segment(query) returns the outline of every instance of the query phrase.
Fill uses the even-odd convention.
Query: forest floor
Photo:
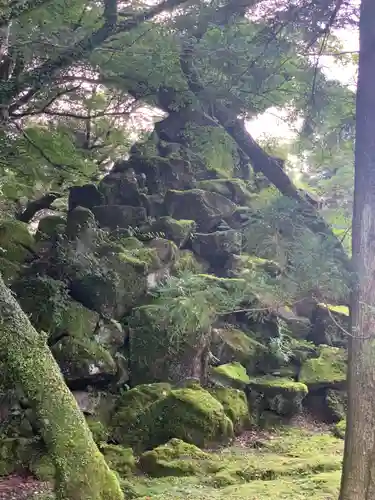
[[[291,426],[271,432],[247,432],[235,441],[232,446],[210,452],[210,456],[223,466],[218,471],[212,474],[201,472],[193,476],[178,477],[174,476],[155,478],[140,476],[124,480],[123,485],[126,499],[149,500],[298,500],[337,500],[342,464],[343,441],[334,437],[325,426],[317,426],[302,419]],[[47,486],[29,479],[12,477],[0,483],[0,500],[48,500],[53,498],[43,492]],[[201,469],[197,461],[197,471]]]

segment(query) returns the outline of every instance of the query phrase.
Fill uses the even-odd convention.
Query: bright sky
[[[281,110],[275,108],[271,108],[258,118],[247,123],[247,129],[255,139],[260,139],[269,136],[286,140],[293,138],[298,131],[303,120],[297,120],[292,126],[285,121],[286,113]],[[320,65],[328,78],[337,79],[343,83],[353,88],[356,86],[356,66],[353,64],[344,65],[335,61],[331,55],[320,56]],[[341,30],[336,33],[341,40],[343,52],[350,51],[357,51],[359,46],[358,38],[357,34],[347,30]]]

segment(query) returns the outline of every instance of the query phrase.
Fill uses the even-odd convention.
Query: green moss
[[[233,425],[230,419],[226,416],[222,404],[206,391],[202,389],[183,388],[171,391],[165,398],[158,401],[151,406],[149,414],[145,415],[150,424],[151,430],[151,444],[155,446],[164,443],[174,437],[195,445],[201,447],[228,441],[233,435]]]
[[[7,476],[14,473],[22,471],[27,465],[32,451],[33,441],[30,439],[7,437],[0,434],[0,476]]]
[[[333,428],[333,432],[335,436],[341,439],[345,439],[346,427],[346,419],[342,419],[341,421],[336,424]]]
[[[122,500],[123,496],[116,475],[111,472],[93,440],[82,413],[78,408],[73,396],[64,382],[62,376],[47,344],[33,328],[9,289],[0,282],[0,315],[3,319],[0,329],[0,351],[6,354],[4,360],[12,382],[19,384],[28,400],[32,402],[41,436],[56,468],[56,495],[58,500],[83,498],[87,500]]]
[[[348,317],[349,315],[349,309],[347,306],[339,305],[333,305],[329,304],[319,303],[318,306],[322,307],[331,311],[331,312],[340,314]]]
[[[47,240],[56,236],[64,232],[66,225],[66,220],[62,216],[54,215],[50,215],[43,218],[39,221],[38,228],[36,235],[36,240],[38,241],[43,240]]]
[[[212,369],[212,373],[213,377],[225,380],[230,384],[241,387],[249,383],[250,379],[246,372],[246,368],[237,362],[233,362],[218,366]]]
[[[238,262],[237,266],[239,274],[239,276],[244,277],[257,271],[263,271],[273,276],[274,276],[280,273],[280,267],[275,261],[258,257],[254,255],[243,254],[238,257]]]
[[[261,414],[265,410],[270,410],[282,416],[291,416],[302,411],[302,402],[308,392],[307,386],[303,383],[284,378],[264,376],[265,377],[252,378],[249,383],[250,393],[250,400],[253,404],[255,409]]]
[[[52,347],[53,354],[60,367],[62,372],[66,379],[70,381],[94,378],[98,378],[112,376],[116,375],[117,367],[110,353],[105,348],[95,341],[88,338],[83,338],[65,337]]]
[[[150,451],[144,452],[140,457],[139,464],[142,471],[149,475],[155,477],[172,476],[198,475],[207,471],[212,460],[209,454],[204,452],[194,445],[186,443],[179,439],[173,438],[167,443],[156,448]]]
[[[176,262],[173,267],[173,272],[178,275],[182,274],[186,272],[191,272],[197,274],[202,273],[205,267],[203,263],[197,260],[197,259],[193,252],[189,250],[183,250],[179,252]]]
[[[325,398],[325,402],[327,407],[328,413],[328,417],[331,422],[338,422],[345,418],[347,409],[347,397],[346,392],[328,389]]]
[[[117,445],[106,444],[101,446],[100,449],[104,456],[106,461],[111,469],[117,472],[122,478],[126,477],[130,475],[135,471],[136,465],[136,461],[133,452],[131,448],[125,448],[121,446]]]
[[[341,348],[322,346],[320,349],[320,354],[318,358],[309,359],[303,363],[299,376],[300,381],[308,385],[328,384],[333,385],[344,382],[346,379],[347,361],[347,355],[345,350]]]
[[[3,279],[7,285],[10,285],[18,276],[20,272],[21,268],[20,264],[16,263],[18,262],[13,262],[5,258],[0,256],[0,272]]]
[[[214,330],[213,344],[211,348],[214,355],[219,358],[221,362],[225,363],[233,361],[237,361],[243,364],[246,368],[248,373],[254,371],[259,357],[266,348],[261,344],[249,336],[249,334],[230,325],[226,325],[225,327]]]
[[[149,406],[156,401],[167,396],[172,388],[169,384],[161,383],[149,384],[140,385],[132,389],[121,394],[117,400],[110,424],[112,437],[115,441],[127,446],[142,446],[149,441],[149,425],[144,418],[141,426],[140,423],[142,415],[147,411]]]
[[[38,330],[42,330],[51,335],[63,323],[63,317],[67,310],[71,302],[67,286],[64,282],[44,276],[25,276],[15,282],[13,288],[23,309],[29,316],[33,324]]]
[[[29,232],[27,224],[19,221],[9,220],[0,220],[0,244],[1,256],[12,262],[17,262],[22,263],[31,253],[28,249],[33,249],[34,245],[34,238]]]
[[[54,465],[51,457],[44,453],[45,454],[40,454],[35,456],[32,460],[30,466],[30,470],[37,479],[41,481],[52,481],[55,477],[56,473],[56,469]]]
[[[150,231],[151,233],[162,234],[164,238],[173,241],[179,247],[183,246],[188,240],[191,234],[195,231],[196,227],[196,223],[192,220],[187,220],[183,219],[177,220],[171,217],[167,216],[158,218],[151,226]]]
[[[215,397],[223,406],[225,412],[232,422],[234,427],[234,432],[238,434],[248,428],[251,422],[249,411],[248,402],[245,394],[243,391],[236,389],[223,387],[219,387],[210,390],[211,395]]]
[[[218,193],[222,195],[241,205],[246,205],[250,204],[252,200],[254,195],[249,192],[244,181],[240,179],[232,178],[230,179],[213,179],[201,181],[197,183],[196,188]]]
[[[163,466],[151,477],[138,477],[123,483],[127,498],[166,500],[227,500],[264,500],[268,499],[283,500],[324,500],[337,498],[342,464],[343,442],[329,434],[322,434],[295,429],[282,428],[278,433],[271,434],[269,439],[260,440],[263,445],[259,448],[242,447],[237,445],[207,454],[208,458],[184,454],[183,458],[188,464],[186,474],[179,474],[179,470],[171,470],[171,475],[166,477],[169,464],[174,465],[176,459],[166,453],[161,460],[150,453],[151,469],[155,462]],[[165,447],[160,447],[162,455]]]
[[[92,416],[88,416],[86,419],[87,424],[93,436],[94,441],[97,445],[101,445],[106,442],[107,442],[109,435],[109,431],[105,424],[96,418]]]

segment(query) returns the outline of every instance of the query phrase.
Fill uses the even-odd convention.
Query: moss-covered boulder
[[[349,311],[347,306],[338,306],[326,304],[318,304],[313,310],[311,319],[312,327],[307,339],[318,345],[322,344],[337,347],[346,347],[348,336],[346,333],[349,329]]]
[[[82,304],[71,299],[67,285],[62,281],[53,279],[47,276],[29,276],[25,275],[13,284],[13,288],[23,309],[29,316],[36,329],[45,331],[51,337],[51,343],[62,335],[68,335],[80,337],[89,336],[93,333],[98,322],[99,317],[97,313],[84,307]]]
[[[150,194],[158,193],[163,194],[169,189],[188,189],[192,187],[194,178],[190,162],[184,159],[180,156],[176,157],[167,157],[158,156],[156,149],[153,153],[141,154],[135,153],[130,156],[129,160],[125,162],[121,165],[117,165],[113,170],[120,173],[125,172],[131,168],[137,174],[144,174],[146,186]]]
[[[159,446],[152,450],[144,452],[140,457],[139,462],[140,469],[145,473],[153,477],[172,476],[199,475],[204,474],[207,470],[212,462],[211,456],[194,445],[185,442],[177,438],[173,438],[165,444]]]
[[[345,349],[327,346],[322,346],[320,349],[319,357],[309,359],[304,362],[299,373],[299,381],[311,387],[323,387],[340,388],[345,384],[347,367],[347,354]]]
[[[117,370],[116,364],[109,352],[102,346],[93,340],[85,338],[64,337],[52,347],[52,352],[61,369],[63,375],[68,384],[76,388],[82,388],[89,384],[92,385],[113,380]]]
[[[125,229],[131,227],[136,227],[142,224],[146,221],[147,215],[145,208],[141,207],[136,207],[124,205],[100,205],[102,206],[97,206],[92,209],[96,219],[101,227],[112,230],[121,229]]]
[[[192,235],[196,228],[196,223],[192,220],[177,220],[171,217],[166,216],[158,218],[150,227],[150,233],[158,235],[174,242],[179,248],[184,246]]]
[[[249,190],[246,184],[243,180],[234,178],[232,179],[211,179],[198,182],[196,186],[199,189],[201,189],[219,194],[229,199],[235,203],[239,205],[246,205],[250,204],[254,196]]]
[[[248,396],[252,407],[260,413],[269,410],[279,415],[289,417],[302,411],[302,402],[308,393],[308,389],[306,385],[300,382],[296,382],[290,379],[267,376],[252,378],[249,383],[247,389]]]
[[[103,241],[91,251],[78,240],[75,245],[67,245],[59,249],[59,259],[61,264],[59,271],[64,279],[70,283],[71,294],[86,307],[95,311],[106,317],[117,319],[121,318],[125,312],[138,303],[146,293],[148,285],[147,276],[150,270],[159,263],[155,250],[151,248],[126,248],[123,241]]]
[[[210,262],[213,268],[217,267],[218,265],[222,266],[222,259],[226,259],[233,254],[238,254],[241,252],[242,244],[242,235],[238,231],[229,229],[225,231],[218,231],[211,233],[195,233],[192,243],[193,251],[202,258]]]
[[[245,278],[251,278],[256,272],[262,271],[272,277],[275,277],[280,274],[280,267],[274,260],[265,259],[252,255],[244,253],[240,255],[233,255],[227,265],[228,270],[235,276]]]
[[[333,427],[333,432],[335,436],[341,439],[345,439],[346,427],[346,419],[344,419],[339,422]]]
[[[131,448],[125,448],[121,446],[117,445],[105,444],[100,446],[100,450],[104,456],[106,461],[110,468],[118,473],[121,478],[126,477],[130,475],[135,471],[136,467],[136,461],[133,452]]]
[[[194,220],[197,224],[197,229],[201,232],[208,232],[214,229],[223,218],[228,217],[234,212],[236,205],[227,198],[219,194],[198,189],[193,189],[184,191],[171,190],[166,193],[165,200],[165,205],[168,215],[176,219]]]
[[[246,368],[238,362],[232,362],[215,367],[211,369],[211,380],[217,383],[220,383],[224,385],[242,389],[251,381],[246,371]]]
[[[15,280],[16,280],[19,275],[21,271],[21,264],[14,262],[2,257],[0,257],[0,271],[2,278],[9,287]]]
[[[0,220],[0,248],[1,256],[9,261],[17,263],[23,263],[27,258],[31,256],[34,245],[34,238],[29,232],[27,224],[19,221],[9,220]]]
[[[104,204],[105,200],[103,195],[94,184],[88,184],[81,186],[74,186],[69,189],[68,208],[70,212],[79,206],[87,208],[91,210],[95,206],[99,205]]]
[[[260,355],[267,348],[255,340],[248,334],[244,331],[234,327],[233,325],[225,325],[224,327],[213,329],[212,334],[211,351],[216,358],[220,361],[220,364],[225,364],[237,361],[246,367],[248,373],[254,372]]]
[[[68,286],[62,281],[51,278],[47,276],[33,276],[25,275],[15,282],[12,287],[23,309],[29,316],[34,326],[37,330],[42,330],[49,334],[53,332],[63,321],[63,316],[67,308],[70,301]]]
[[[173,383],[192,377],[204,382],[207,378],[208,360],[208,349],[211,334],[210,329],[204,331],[193,328],[189,325],[176,329],[172,318],[162,312],[156,304],[140,307],[134,310],[129,322],[130,366],[132,384],[159,382],[167,381]]]
[[[34,443],[32,439],[19,438],[12,437],[0,436],[0,476],[7,476],[14,473],[20,473],[27,467]]]
[[[58,235],[64,233],[66,229],[66,219],[59,215],[49,215],[39,220],[38,228],[35,237],[36,241],[43,241],[51,239],[55,239]]]
[[[74,241],[79,238],[81,241],[81,247],[83,242],[86,247],[92,246],[96,240],[97,232],[97,226],[94,215],[91,210],[77,205],[75,209],[68,213],[66,231],[66,235],[70,241]]]
[[[344,419],[346,415],[347,409],[347,393],[344,391],[340,391],[332,389],[327,389],[325,396],[325,403],[327,408],[328,418],[331,422],[338,422]]]
[[[249,408],[247,399],[244,391],[226,387],[217,387],[210,390],[211,395],[215,397],[223,406],[225,412],[232,422],[234,427],[235,434],[239,434],[251,425],[251,419],[249,413]]]
[[[190,272],[192,273],[199,274],[203,273],[208,270],[209,264],[205,261],[201,259],[198,259],[196,255],[191,251],[186,249],[179,251],[178,257],[172,269],[173,274],[180,275],[186,272]]]
[[[150,427],[150,445],[155,446],[165,443],[170,439],[174,437],[202,448],[215,444],[228,442],[234,436],[233,423],[226,415],[222,404],[203,388],[183,388],[173,390],[164,398],[157,401],[151,406],[147,416]]]
[[[118,397],[110,422],[111,432],[111,436],[114,441],[126,446],[137,446],[144,447],[149,441],[149,424],[143,416],[149,409],[150,405],[161,399],[166,397],[171,391],[171,385],[163,383],[148,384],[139,385],[130,390],[123,393]]]

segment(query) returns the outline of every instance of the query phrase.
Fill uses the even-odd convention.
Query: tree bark
[[[74,398],[65,384],[58,366],[51,353],[44,338],[34,329],[9,289],[0,277],[0,351],[6,371],[13,383],[21,386],[35,412],[42,437],[53,460],[56,467],[56,496],[58,500],[122,500],[123,496],[116,476],[108,467],[97,447]]]
[[[362,0],[360,19],[360,49],[356,115],[355,181],[352,240],[353,264],[357,277],[357,282],[352,295],[351,312],[352,334],[349,345],[348,393],[349,398],[348,407],[347,426],[340,500],[373,500],[375,496],[375,308],[375,132],[375,96],[373,85],[375,78],[375,2],[371,0]]]

